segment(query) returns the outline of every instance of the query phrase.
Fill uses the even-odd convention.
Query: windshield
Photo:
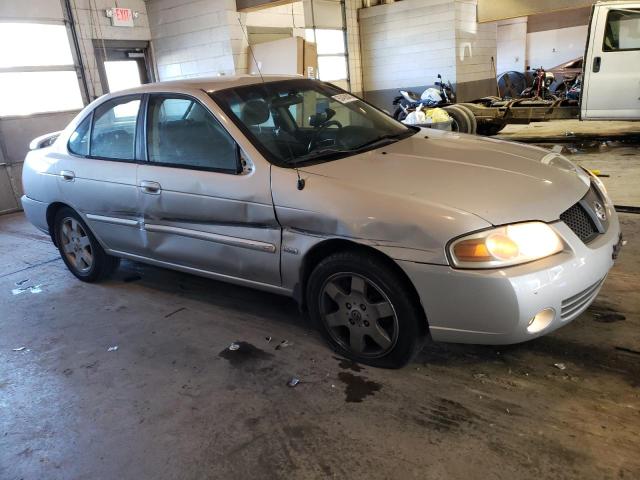
[[[210,94],[269,161],[284,166],[310,162],[326,161],[351,155],[394,142],[411,135],[416,131],[396,121],[379,110],[344,91],[328,84],[312,80],[302,79],[263,83],[224,90]]]

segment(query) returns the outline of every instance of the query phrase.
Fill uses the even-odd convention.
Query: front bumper
[[[424,307],[432,338],[437,341],[484,344],[509,344],[523,342],[550,332],[570,322],[586,310],[596,297],[619,251],[621,239],[618,217],[612,212],[608,231],[586,246],[562,221],[551,225],[570,247],[564,251],[544,259],[514,267],[492,270],[460,270],[445,266],[424,264],[402,261],[398,262],[414,284]],[[553,316],[546,314],[545,326],[539,329],[528,326],[532,318],[544,309],[553,309]]]

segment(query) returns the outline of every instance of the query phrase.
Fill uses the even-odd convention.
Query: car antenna
[[[245,27],[242,22],[240,14],[238,14],[237,19],[243,32],[243,34],[247,42],[247,45],[252,58],[261,79],[262,83],[266,83],[262,74],[260,65],[256,59],[253,49],[250,43],[247,31]],[[305,186],[305,180],[300,177],[300,173],[298,167],[294,166],[297,176],[297,190],[303,190]],[[288,145],[291,156],[293,157],[290,146]]]
[[[243,32],[243,34],[247,42],[247,45],[250,53],[258,72],[262,82],[265,83],[261,70],[260,66],[256,59],[253,49],[250,43],[247,31],[245,27],[242,22],[241,17],[239,12],[237,18]]]

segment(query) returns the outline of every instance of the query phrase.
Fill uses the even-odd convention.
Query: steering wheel
[[[308,145],[307,149],[307,153],[313,151],[316,147],[317,141],[320,134],[329,127],[333,125],[337,126],[340,130],[343,128],[341,123],[336,120],[329,120],[318,127],[315,131]]]

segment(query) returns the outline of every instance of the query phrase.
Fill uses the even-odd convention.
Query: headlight
[[[527,222],[500,227],[476,233],[456,240],[449,245],[449,253],[454,265],[460,268],[498,268],[520,264],[543,258],[562,251],[564,247],[563,243],[553,229],[543,222]]]

